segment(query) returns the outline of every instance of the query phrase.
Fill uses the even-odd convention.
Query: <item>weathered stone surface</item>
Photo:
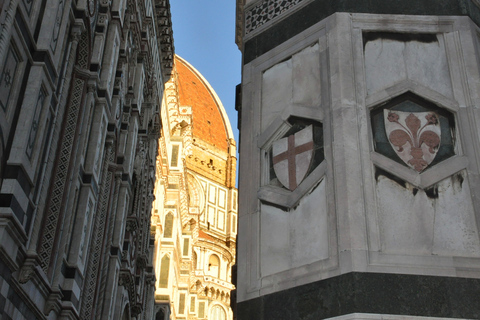
[[[478,8],[473,2],[455,1],[421,1],[416,5],[406,2],[382,1],[313,1],[306,2],[270,23],[260,26],[245,36],[243,80],[243,93],[239,188],[241,193],[239,236],[238,283],[239,319],[320,319],[358,314],[388,315],[440,318],[476,318],[479,312],[468,307],[476,298],[480,273],[480,248],[478,215],[480,211],[478,112],[480,78],[475,20]],[[305,177],[322,183],[310,194],[297,194],[275,184],[275,177],[270,173],[269,146],[287,132],[288,120],[296,107],[311,110],[309,117],[323,123],[325,159],[322,164],[324,171]],[[384,136],[400,129],[413,137],[427,129],[428,115],[439,114],[440,128],[429,127],[432,149],[428,166],[419,168],[409,166],[394,152],[382,152],[383,147],[393,148],[387,138],[381,141],[376,134],[380,126]],[[412,124],[409,130],[406,120],[388,132],[375,120],[378,114],[384,123],[389,111],[397,108],[408,118],[412,112],[425,112],[419,126]],[[411,98],[421,109],[398,106]],[[273,69],[280,75],[293,76],[296,81],[274,78]],[[318,45],[319,64],[313,63]],[[323,188],[325,203],[320,199],[319,188]],[[275,83],[281,83],[281,90],[274,91]],[[461,284],[476,283],[463,290]]]
[[[452,97],[452,91],[446,54],[443,47],[444,43],[442,37],[437,37],[430,35],[421,36],[404,35],[397,33],[368,33],[364,40],[365,52],[365,69],[367,90],[368,94],[374,94],[380,90],[391,86],[404,80],[409,79],[432,89],[448,97]]]
[[[288,212],[276,208],[268,205],[261,205],[261,221],[262,239],[260,251],[261,253],[261,273],[266,276],[328,258],[329,243],[328,238],[328,228],[327,207],[325,195],[325,182],[323,181],[312,193],[304,198],[296,208]]]

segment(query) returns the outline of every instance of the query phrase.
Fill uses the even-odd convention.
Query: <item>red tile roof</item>
[[[178,79],[179,103],[180,107],[185,106],[191,106],[193,115],[193,136],[205,141],[217,147],[226,151],[228,150],[228,137],[223,117],[216,99],[216,95],[210,85],[200,77],[197,71],[180,59],[176,58],[175,60]]]

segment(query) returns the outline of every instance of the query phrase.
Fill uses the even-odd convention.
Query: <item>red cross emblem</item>
[[[311,125],[294,134],[276,141],[273,143],[272,152],[274,170],[279,181],[287,188],[292,191],[296,189],[299,184],[303,181],[310,167],[313,157],[313,149],[314,145],[313,140],[313,129]]]

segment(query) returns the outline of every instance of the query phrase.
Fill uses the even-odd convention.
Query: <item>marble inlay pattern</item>
[[[245,33],[246,35],[258,28],[264,24],[277,17],[293,7],[304,0],[266,0],[249,9],[245,14]]]

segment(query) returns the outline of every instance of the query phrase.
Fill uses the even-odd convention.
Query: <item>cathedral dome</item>
[[[200,139],[224,151],[228,151],[229,143],[229,139],[233,138],[233,134],[228,117],[220,100],[213,89],[204,77],[191,65],[179,56],[175,56],[176,69],[177,73],[179,104],[180,107],[190,106],[192,108],[193,124],[193,137]]]

